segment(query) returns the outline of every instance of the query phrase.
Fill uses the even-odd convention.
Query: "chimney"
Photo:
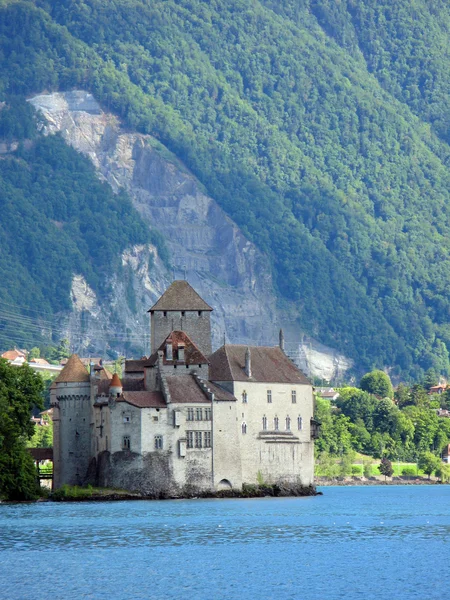
[[[279,346],[280,348],[284,353],[285,349],[285,345],[284,334],[283,329],[280,329],[279,334]]]
[[[166,358],[168,361],[172,361],[173,359],[173,353],[172,340],[173,339],[169,338],[166,343]]]
[[[245,357],[245,373],[247,376],[248,377],[252,377],[251,366],[251,358],[250,349],[251,348],[247,347]]]
[[[185,360],[185,347],[183,343],[179,343],[178,346],[178,360],[182,362],[186,361]]]

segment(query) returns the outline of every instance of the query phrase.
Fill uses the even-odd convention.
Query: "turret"
[[[109,393],[111,397],[117,397],[121,395],[123,390],[123,388],[122,383],[117,373],[114,373],[109,386]]]

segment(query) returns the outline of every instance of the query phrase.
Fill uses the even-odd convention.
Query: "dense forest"
[[[270,257],[280,304],[285,300],[297,304],[299,322],[313,336],[354,358],[359,368],[392,366],[396,375],[419,379],[428,368],[449,373],[450,301],[447,292],[450,282],[450,236],[448,230],[450,208],[449,133],[450,102],[448,98],[450,6],[441,0],[399,0],[394,3],[381,0],[230,0],[226,2],[191,0],[20,0],[0,0],[0,101],[45,91],[81,88],[91,91],[106,109],[117,113],[129,128],[154,135],[184,162],[251,240]],[[17,160],[41,160],[35,149],[62,142],[37,140],[27,159],[18,156],[7,161],[2,178]],[[32,290],[27,248],[19,264],[23,290]],[[96,282],[95,262],[85,241],[86,276]],[[14,137],[14,128],[5,116],[0,135]],[[67,302],[61,295],[54,298],[42,291],[44,305]],[[69,247],[67,261],[81,261],[82,250]],[[130,240],[143,234],[130,219]],[[22,137],[30,137],[24,123]]]

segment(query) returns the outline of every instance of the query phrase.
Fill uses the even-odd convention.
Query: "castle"
[[[151,332],[151,355],[139,360],[126,360],[122,380],[116,373],[112,376],[99,364],[91,364],[89,373],[76,355],[72,355],[51,387],[51,401],[54,411],[54,487],[87,483],[139,491],[156,497],[226,489],[240,490],[243,484],[270,483],[313,484],[313,448],[316,425],[313,419],[313,396],[310,382],[285,354],[282,332],[278,347],[250,347],[226,344],[212,353],[211,340],[211,308],[186,281],[174,281],[150,310]]]

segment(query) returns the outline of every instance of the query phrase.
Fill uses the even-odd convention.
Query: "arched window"
[[[276,415],[276,417],[274,417],[274,430],[277,431],[279,430],[279,419]]]
[[[298,420],[297,418],[298,424],[298,430],[302,430],[303,428],[303,420],[301,416],[298,416]]]
[[[291,429],[291,420],[289,416],[286,416],[286,431],[290,431]]]
[[[247,432],[247,426],[246,422],[243,422],[241,426],[242,432],[242,434],[246,434]]]
[[[267,429],[267,417],[264,415],[262,419],[262,428],[265,432]]]

